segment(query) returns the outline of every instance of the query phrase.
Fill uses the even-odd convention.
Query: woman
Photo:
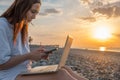
[[[36,61],[41,59],[42,58],[46,57],[45,53],[43,53],[43,50],[39,49],[38,49],[34,51],[30,52],[28,44],[28,24],[33,20],[31,19],[35,19],[35,18],[38,13],[39,12],[41,3],[40,0],[15,0],[11,6],[1,15],[0,20],[0,80],[14,80],[15,78],[21,71],[26,70],[27,70],[27,66],[29,62],[29,60],[33,60]]]

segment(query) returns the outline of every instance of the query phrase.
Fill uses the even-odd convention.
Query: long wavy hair
[[[13,25],[13,41],[15,45],[16,43],[16,41],[18,33],[21,32],[22,39],[21,37],[22,41],[22,43],[25,44],[25,43],[27,39],[26,39],[28,36],[28,23],[26,19],[27,19],[26,13],[31,9],[32,5],[36,3],[40,3],[41,6],[41,1],[39,0],[15,0],[12,4],[1,16],[1,17],[5,17],[9,22],[9,23]]]

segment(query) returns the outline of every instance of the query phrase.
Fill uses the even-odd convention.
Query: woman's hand
[[[39,49],[33,51],[28,54],[28,56],[29,54],[28,59],[32,60],[37,61],[43,58],[44,59],[45,59],[49,56],[44,53],[44,49],[39,48]]]

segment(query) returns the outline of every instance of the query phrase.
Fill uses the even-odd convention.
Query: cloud
[[[119,17],[120,15],[120,0],[79,0],[81,4],[85,5],[86,6],[91,10],[89,11],[93,13],[93,15],[91,15],[91,17],[95,15],[97,13],[107,16],[107,18],[115,17]]]
[[[117,5],[118,4],[120,5],[120,2],[114,3],[114,5],[113,4],[106,5],[102,7],[96,8],[92,10],[93,13],[97,13],[97,12],[104,15],[107,15],[108,17],[119,17],[120,16],[120,6]],[[116,4],[116,5],[115,5]]]
[[[51,9],[47,9],[43,10],[46,11],[44,12],[49,14],[54,13],[60,13],[60,11],[56,9],[52,8]]]
[[[108,15],[106,16],[110,17],[115,14],[112,12],[114,12],[114,8],[112,7],[108,7],[106,8],[97,8],[92,10],[93,13],[99,13],[104,15]]]
[[[120,1],[116,1],[118,2],[109,3],[108,1],[108,4],[102,6],[97,8],[95,8],[92,10],[94,14],[95,13],[97,12],[104,15],[106,15],[110,18],[111,17],[119,17],[120,15]]]
[[[39,14],[42,16],[46,16],[50,14],[59,14],[63,12],[59,9],[51,8],[47,9],[43,9],[45,10]]]
[[[96,18],[94,17],[80,17],[80,19],[85,20],[92,22],[95,22],[96,20]]]
[[[42,12],[44,13],[41,12],[41,13],[38,14],[42,16],[47,16],[49,14]]]
[[[86,4],[90,4],[90,0],[79,0],[81,3]]]
[[[115,33],[111,34],[116,37],[120,37],[120,34]]]

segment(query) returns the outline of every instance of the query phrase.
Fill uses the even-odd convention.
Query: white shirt
[[[21,35],[19,32],[17,39],[16,44],[14,47],[13,40],[13,31],[11,23],[10,25],[6,18],[2,18],[4,17],[0,18],[0,64],[2,64],[6,62],[12,57],[18,55],[22,55],[27,53],[30,52],[29,46],[28,44],[28,40],[25,44],[24,46],[22,43],[21,39]],[[0,80],[15,80],[15,77],[22,71],[27,69],[27,67],[28,61],[26,61],[14,67],[7,70],[0,70]]]

